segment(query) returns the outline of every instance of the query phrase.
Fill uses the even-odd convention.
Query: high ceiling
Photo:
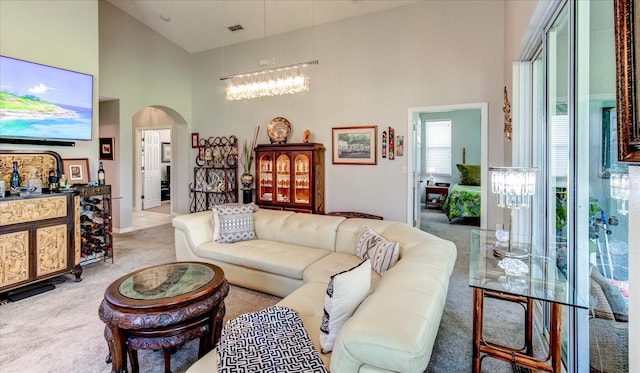
[[[219,47],[322,24],[397,7],[425,0],[106,0],[111,3],[192,54],[193,53]],[[242,30],[231,32],[228,27],[241,24]]]

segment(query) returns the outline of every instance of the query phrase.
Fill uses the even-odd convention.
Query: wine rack
[[[89,264],[99,261],[106,261],[110,258],[113,264],[113,247],[111,205],[111,189],[110,185],[103,185],[99,186],[83,186],[76,189],[80,198],[80,209],[81,255],[81,265]]]
[[[198,154],[196,155],[193,182],[190,186],[190,213],[208,210],[215,205],[238,202],[238,177],[237,173],[238,163],[238,155],[237,138],[233,135],[229,137],[220,137],[200,138],[199,143]]]

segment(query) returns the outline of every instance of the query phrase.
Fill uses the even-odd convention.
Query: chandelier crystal
[[[533,168],[503,167],[493,167],[489,169],[492,173],[491,178],[492,190],[498,197],[498,201],[497,205],[500,207],[506,207],[511,209],[528,208],[529,206],[530,197],[535,194],[536,175],[537,169]]]
[[[245,100],[269,96],[276,96],[288,94],[295,94],[309,90],[309,78],[303,70],[306,66],[319,63],[317,60],[304,63],[282,67],[277,69],[267,70],[224,77],[220,80],[230,80],[226,88],[226,100]]]

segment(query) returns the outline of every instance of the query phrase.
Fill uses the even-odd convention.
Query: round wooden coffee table
[[[220,336],[225,309],[224,300],[228,293],[228,285],[222,269],[212,264],[200,262],[176,262],[144,268],[119,278],[106,289],[104,298],[99,309],[99,317],[105,324],[105,336],[109,349],[108,361],[112,362],[112,372],[127,372],[127,351],[131,360],[132,372],[138,372],[137,350],[163,350],[165,354],[165,372],[170,372],[170,351],[192,339],[200,338],[198,356],[202,357],[216,345]]]

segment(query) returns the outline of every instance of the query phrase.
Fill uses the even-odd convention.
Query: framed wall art
[[[191,140],[192,142],[191,147],[194,148],[198,148],[199,146],[199,133],[192,133],[191,136]]]
[[[62,162],[63,168],[63,172],[71,185],[82,184],[86,184],[90,181],[89,172],[89,163],[88,158],[80,158],[76,159],[63,159]]]
[[[614,6],[616,73],[617,138],[618,142],[618,160],[622,162],[640,163],[640,123],[638,114],[640,95],[640,85],[636,80],[636,75],[640,72],[637,68],[640,64],[638,39],[640,39],[640,30],[638,26],[640,9],[633,9],[640,4],[639,0],[614,0]]]
[[[114,160],[115,151],[114,146],[115,142],[115,138],[111,137],[107,138],[99,138],[99,147],[100,145],[99,154],[99,160]]]
[[[377,165],[377,126],[358,126],[356,127],[336,127],[332,128],[332,164],[338,164],[367,165]]]
[[[171,160],[171,143],[167,142],[162,142],[161,145],[161,162],[164,163],[169,163]]]
[[[395,148],[394,143],[395,137],[395,130],[393,127],[389,127],[388,132],[388,159],[390,160],[394,160],[395,158]]]

